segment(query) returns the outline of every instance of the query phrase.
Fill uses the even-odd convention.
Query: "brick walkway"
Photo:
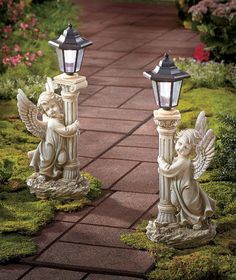
[[[178,26],[175,7],[168,5],[129,4],[98,1],[77,0],[83,10],[79,19],[81,23],[80,31],[95,44],[87,49],[81,74],[87,76],[89,84],[88,88],[82,91],[80,97],[79,117],[82,130],[80,138],[80,155],[81,167],[101,179],[103,183],[103,197],[81,211],[76,213],[66,214],[61,213],[56,216],[55,221],[46,227],[35,239],[40,247],[37,255],[23,260],[21,264],[17,264],[1,267],[0,280],[14,280],[18,279],[29,280],[51,279],[62,280],[84,279],[89,280],[135,280],[144,278],[144,274],[153,267],[153,260],[143,251],[134,250],[124,245],[119,239],[120,234],[132,231],[141,219],[156,215],[158,196],[158,184],[156,159],[157,155],[157,137],[152,117],[152,111],[155,107],[150,82],[141,76],[143,71],[153,69],[165,51],[169,51],[174,56],[191,56],[195,45],[199,42],[199,38],[190,31],[185,30]]]

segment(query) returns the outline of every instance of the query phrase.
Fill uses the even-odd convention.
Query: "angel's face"
[[[185,137],[180,137],[177,141],[175,145],[175,149],[178,155],[185,156],[185,157],[189,155],[191,153],[192,147],[188,142],[188,139]]]
[[[41,104],[44,111],[49,118],[59,118],[60,116],[60,109],[58,105],[54,100],[51,100],[47,102]]]

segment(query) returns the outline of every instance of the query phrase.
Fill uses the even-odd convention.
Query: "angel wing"
[[[18,89],[17,99],[17,103],[18,111],[22,121],[25,123],[27,130],[35,136],[44,139],[46,134],[47,123],[44,122],[39,120],[38,119],[37,117],[39,112],[38,111],[37,106],[34,104],[29,100],[21,89]]]
[[[205,171],[208,167],[214,155],[215,145],[214,147],[216,137],[214,135],[212,130],[207,128],[207,119],[203,110],[199,115],[196,122],[195,129],[199,132],[202,137],[202,139],[196,148],[196,152],[197,156],[192,161],[194,169],[194,179],[198,179]]]

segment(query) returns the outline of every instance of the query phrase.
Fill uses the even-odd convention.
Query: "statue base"
[[[150,222],[146,228],[147,230],[146,234],[149,239],[154,242],[159,242],[164,243],[178,249],[192,248],[204,245],[208,243],[215,237],[216,233],[216,226],[211,223],[203,228],[204,229],[197,230],[179,225],[178,223],[170,224],[166,225],[160,224],[155,220]]]
[[[84,196],[88,193],[90,189],[89,187],[89,183],[85,178],[81,176],[75,179],[69,180],[64,179],[52,180],[47,181],[44,176],[37,176],[34,174],[28,178],[27,181],[27,185],[29,188],[31,193],[36,195],[37,198],[42,199],[54,198],[67,199],[79,199]]]

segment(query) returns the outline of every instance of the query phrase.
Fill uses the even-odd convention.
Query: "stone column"
[[[173,159],[174,155],[173,153],[174,149],[174,138],[176,130],[177,125],[181,118],[179,111],[175,109],[167,110],[160,109],[154,111],[154,121],[157,126],[157,130],[159,134],[159,156],[163,157],[165,161],[171,163]],[[159,189],[160,201],[158,205],[158,216],[156,222],[160,224],[167,224],[176,222],[176,218],[175,214],[176,210],[174,206],[171,204],[170,193],[170,179],[167,178],[160,174],[159,175]]]
[[[72,75],[61,74],[53,78],[56,84],[62,87],[61,95],[64,103],[64,107],[65,123],[66,126],[70,125],[75,122],[78,118],[78,98],[81,88],[87,87],[87,82],[86,77],[76,74]],[[77,139],[78,135],[67,139],[67,152],[68,160],[64,168],[63,173],[63,178],[69,180],[77,179],[80,175],[79,167],[78,152],[78,146],[77,148],[78,143]]]

